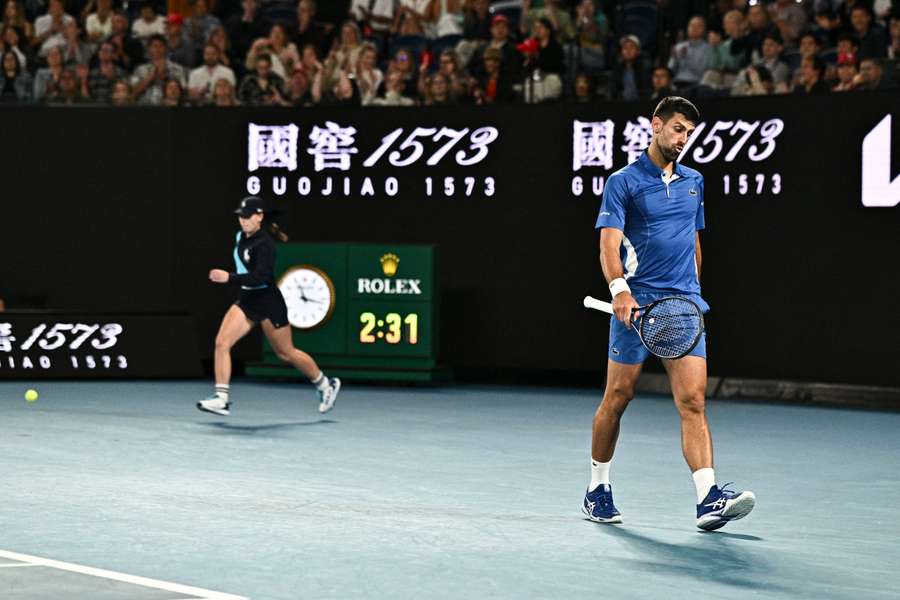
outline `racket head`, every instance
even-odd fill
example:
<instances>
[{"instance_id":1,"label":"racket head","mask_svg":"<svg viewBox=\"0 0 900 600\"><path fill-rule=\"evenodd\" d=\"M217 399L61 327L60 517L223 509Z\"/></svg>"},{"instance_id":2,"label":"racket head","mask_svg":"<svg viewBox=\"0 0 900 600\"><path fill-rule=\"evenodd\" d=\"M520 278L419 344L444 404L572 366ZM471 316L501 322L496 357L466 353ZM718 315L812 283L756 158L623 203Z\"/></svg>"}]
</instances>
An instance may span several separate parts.
<instances>
[{"instance_id":1,"label":"racket head","mask_svg":"<svg viewBox=\"0 0 900 600\"><path fill-rule=\"evenodd\" d=\"M665 359L676 359L684 357L694 350L703 335L704 327L703 313L698 305L690 299L678 296L673 296L660 299L640 308L639 324L635 327L643 344L652 354Z\"/></svg>"}]
</instances>

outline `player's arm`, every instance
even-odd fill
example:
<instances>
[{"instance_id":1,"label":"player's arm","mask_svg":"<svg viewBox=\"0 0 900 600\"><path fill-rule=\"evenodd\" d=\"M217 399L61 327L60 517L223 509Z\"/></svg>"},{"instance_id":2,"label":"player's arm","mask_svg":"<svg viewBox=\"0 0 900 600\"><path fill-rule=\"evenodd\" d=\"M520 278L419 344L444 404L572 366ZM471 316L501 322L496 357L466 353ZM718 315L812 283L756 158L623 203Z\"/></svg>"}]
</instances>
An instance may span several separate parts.
<instances>
[{"instance_id":1,"label":"player's arm","mask_svg":"<svg viewBox=\"0 0 900 600\"><path fill-rule=\"evenodd\" d=\"M640 307L628 289L620 290L621 284L612 285L619 280L624 281L624 269L621 259L620 250L624 236L623 231L612 227L602 227L600 235L600 261L602 271L610 287L611 294L614 294L612 304L615 316L627 326L631 325L632 309Z\"/></svg>"}]
</instances>

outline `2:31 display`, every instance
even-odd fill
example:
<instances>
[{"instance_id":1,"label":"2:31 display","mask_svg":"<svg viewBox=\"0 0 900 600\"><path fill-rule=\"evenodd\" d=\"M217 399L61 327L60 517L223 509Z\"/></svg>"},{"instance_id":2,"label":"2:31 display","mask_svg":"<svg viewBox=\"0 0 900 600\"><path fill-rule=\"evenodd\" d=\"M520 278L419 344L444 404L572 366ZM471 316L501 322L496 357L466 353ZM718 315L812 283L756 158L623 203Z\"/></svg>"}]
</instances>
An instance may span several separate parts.
<instances>
[{"instance_id":1,"label":"2:31 display","mask_svg":"<svg viewBox=\"0 0 900 600\"><path fill-rule=\"evenodd\" d=\"M364 344L372 344L381 339L390 344L399 344L404 338L404 329L406 329L406 341L413 346L419 342L419 315L415 313L409 313L404 317L397 313L389 313L381 320L373 312L362 312L360 316L360 322L363 326L360 331L359 341Z\"/></svg>"}]
</instances>

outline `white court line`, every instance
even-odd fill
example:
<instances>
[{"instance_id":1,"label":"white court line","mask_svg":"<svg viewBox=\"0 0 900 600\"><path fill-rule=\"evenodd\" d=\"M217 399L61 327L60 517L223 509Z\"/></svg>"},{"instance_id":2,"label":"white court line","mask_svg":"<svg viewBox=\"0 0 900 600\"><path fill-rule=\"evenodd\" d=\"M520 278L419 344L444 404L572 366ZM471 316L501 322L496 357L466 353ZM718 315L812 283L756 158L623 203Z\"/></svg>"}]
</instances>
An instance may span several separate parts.
<instances>
[{"instance_id":1,"label":"white court line","mask_svg":"<svg viewBox=\"0 0 900 600\"><path fill-rule=\"evenodd\" d=\"M13 568L28 567L32 567L39 566L39 565L31 563L19 563L17 564L0 564L0 568Z\"/></svg>"},{"instance_id":2,"label":"white court line","mask_svg":"<svg viewBox=\"0 0 900 600\"><path fill-rule=\"evenodd\" d=\"M225 593L212 591L199 588L105 570L28 555L8 551L0 550L0 557L25 562L33 566L44 566L77 573L92 576L183 594L198 596L200 600L249 600L248 598Z\"/></svg>"}]
</instances>

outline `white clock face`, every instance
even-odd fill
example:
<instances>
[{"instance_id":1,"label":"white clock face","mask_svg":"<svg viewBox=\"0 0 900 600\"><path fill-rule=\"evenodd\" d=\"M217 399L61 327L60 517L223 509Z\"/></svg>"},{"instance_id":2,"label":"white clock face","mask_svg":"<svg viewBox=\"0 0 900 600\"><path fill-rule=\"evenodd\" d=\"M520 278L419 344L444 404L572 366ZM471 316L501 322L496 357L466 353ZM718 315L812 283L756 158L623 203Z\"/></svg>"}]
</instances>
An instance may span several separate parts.
<instances>
[{"instance_id":1,"label":"white clock face","mask_svg":"<svg viewBox=\"0 0 900 600\"><path fill-rule=\"evenodd\" d=\"M282 276L278 286L285 300L288 310L288 318L291 325L299 329L310 329L326 321L331 315L335 301L333 284L325 273L314 267L306 266L301 266L290 269Z\"/></svg>"}]
</instances>

